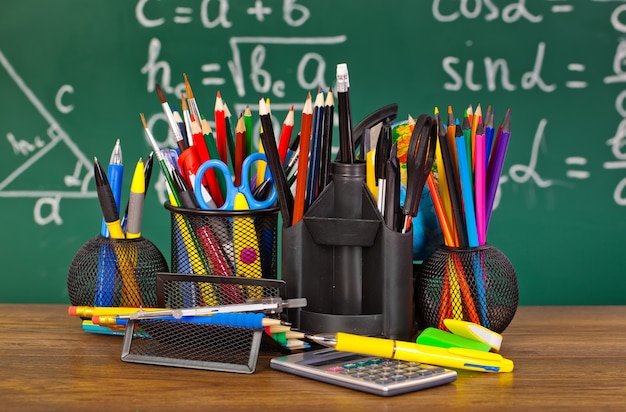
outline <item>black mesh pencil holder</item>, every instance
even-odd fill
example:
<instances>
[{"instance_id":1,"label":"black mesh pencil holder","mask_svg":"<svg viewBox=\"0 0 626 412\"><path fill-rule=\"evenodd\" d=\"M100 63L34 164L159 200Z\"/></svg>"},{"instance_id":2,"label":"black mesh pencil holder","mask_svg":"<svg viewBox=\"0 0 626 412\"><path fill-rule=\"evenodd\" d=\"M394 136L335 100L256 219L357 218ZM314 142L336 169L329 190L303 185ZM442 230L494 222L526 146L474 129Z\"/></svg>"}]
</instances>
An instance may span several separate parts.
<instances>
[{"instance_id":1,"label":"black mesh pencil holder","mask_svg":"<svg viewBox=\"0 0 626 412\"><path fill-rule=\"evenodd\" d=\"M514 317L518 305L519 297L516 273L510 261L500 250L490 245L467 249L442 247L436 251L419 266L416 272L415 287L416 317L419 328L434 327L446 330L442 320L448 318L459 319L479 324L498 333L504 331Z\"/></svg>"},{"instance_id":2,"label":"black mesh pencil holder","mask_svg":"<svg viewBox=\"0 0 626 412\"><path fill-rule=\"evenodd\" d=\"M178 319L154 319L129 320L124 338L121 360L128 362L242 373L253 373L256 367L261 341L265 333L262 328L223 324L209 324ZM157 293L159 306L175 308L185 308L200 302L191 301L183 297L186 293L199 295L209 293L215 298L217 306L241 303L248 290L255 289L255 295L259 298L279 297L284 289L284 282L279 280L181 274L177 273L158 273L157 278ZM222 293L228 289L230 293Z\"/></svg>"},{"instance_id":3,"label":"black mesh pencil holder","mask_svg":"<svg viewBox=\"0 0 626 412\"><path fill-rule=\"evenodd\" d=\"M176 273L273 279L277 279L277 267L278 245L277 238L278 208L254 210L205 210L174 207L166 203L165 207L171 214L171 271Z\"/></svg>"},{"instance_id":4,"label":"black mesh pencil holder","mask_svg":"<svg viewBox=\"0 0 626 412\"><path fill-rule=\"evenodd\" d=\"M140 307L156 307L156 273L168 271L167 263L161 252L152 242L145 238L131 239L117 239L107 238L99 235L87 241L77 252L70 265L67 282L68 291L71 304L77 306L92 306L115 307L119 306Z\"/></svg>"}]
</instances>

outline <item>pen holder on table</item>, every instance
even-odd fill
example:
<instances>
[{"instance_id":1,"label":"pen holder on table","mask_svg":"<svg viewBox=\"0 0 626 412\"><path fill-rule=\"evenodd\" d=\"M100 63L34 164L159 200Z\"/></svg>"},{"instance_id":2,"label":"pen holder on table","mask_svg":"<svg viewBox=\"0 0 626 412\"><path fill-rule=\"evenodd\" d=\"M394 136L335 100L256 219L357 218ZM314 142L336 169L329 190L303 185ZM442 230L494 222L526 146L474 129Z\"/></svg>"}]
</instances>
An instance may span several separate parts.
<instances>
[{"instance_id":1,"label":"pen holder on table","mask_svg":"<svg viewBox=\"0 0 626 412\"><path fill-rule=\"evenodd\" d=\"M417 268L415 284L416 316L419 328L435 327L446 331L443 319L452 318L468 321L479 324L497 333L504 331L514 317L518 305L519 295L516 273L509 259L499 250L490 244L474 248L456 248L442 247L436 251Z\"/></svg>"},{"instance_id":2,"label":"pen holder on table","mask_svg":"<svg viewBox=\"0 0 626 412\"><path fill-rule=\"evenodd\" d=\"M301 221L290 227L283 228L282 249L282 279L286 281L287 297L307 297L307 307L300 309L288 309L288 318L296 327L311 333L339 331L407 340L411 339L414 332L412 232L401 233L390 230L384 223L375 203L365 183L365 163L346 164L335 162L331 164L332 180L307 211Z\"/></svg>"},{"instance_id":3,"label":"pen holder on table","mask_svg":"<svg viewBox=\"0 0 626 412\"><path fill-rule=\"evenodd\" d=\"M165 206L171 216L171 272L205 275L232 276L273 279L277 279L277 263L278 247L277 236L278 208L251 210L208 210L173 207L166 202Z\"/></svg>"},{"instance_id":4,"label":"pen holder on table","mask_svg":"<svg viewBox=\"0 0 626 412\"><path fill-rule=\"evenodd\" d=\"M121 360L128 362L242 373L251 373L255 371L260 346L264 332L263 329L228 325L153 318L129 320L124 337ZM258 298L280 297L284 289L284 282L279 280L181 274L177 273L158 273L157 278L157 299L160 307L168 307L174 309L187 308L188 301L181 299L181 295L195 290L205 293L215 294L214 299L221 305L241 303L233 294L220 293L226 289L239 290L256 289Z\"/></svg>"},{"instance_id":5,"label":"pen holder on table","mask_svg":"<svg viewBox=\"0 0 626 412\"><path fill-rule=\"evenodd\" d=\"M115 307L121 306L136 307L156 307L156 273L168 270L167 262L162 254L154 244L146 238L128 239L119 239L109 238L98 235L82 245L73 258L68 273L67 285L71 304L77 306L92 306Z\"/></svg>"}]
</instances>

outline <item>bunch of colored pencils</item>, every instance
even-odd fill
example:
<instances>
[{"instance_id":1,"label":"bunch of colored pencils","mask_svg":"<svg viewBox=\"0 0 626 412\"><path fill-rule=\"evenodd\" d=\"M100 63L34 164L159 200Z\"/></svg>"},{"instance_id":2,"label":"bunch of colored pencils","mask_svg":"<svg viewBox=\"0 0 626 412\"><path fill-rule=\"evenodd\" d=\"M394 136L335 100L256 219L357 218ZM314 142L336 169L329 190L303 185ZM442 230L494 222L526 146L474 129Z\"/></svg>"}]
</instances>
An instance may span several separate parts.
<instances>
[{"instance_id":1,"label":"bunch of colored pencils","mask_svg":"<svg viewBox=\"0 0 626 412\"><path fill-rule=\"evenodd\" d=\"M474 112L470 106L465 110L462 122L455 118L451 106L448 107L447 125L441 122L438 111L435 116L439 119L439 136L435 159L438 179L429 178L428 182L443 233L446 246L454 247L475 247L485 245L487 232L510 137L511 129L511 113L508 109L497 131L494 127L494 111L489 107L484 117L479 104Z\"/></svg>"},{"instance_id":2,"label":"bunch of colored pencils","mask_svg":"<svg viewBox=\"0 0 626 412\"><path fill-rule=\"evenodd\" d=\"M456 120L451 106L448 107L447 124L443 125L437 109L435 113L439 127L435 161L438 178L436 182L432 174L427 179L439 222L441 226L446 246L453 248L474 248L486 245L486 235L511 133L511 113L509 108L498 128L494 129L494 111L489 107L484 117L479 104L475 112L470 105L465 111L462 121ZM471 262L462 262L458 254L453 251L448 255L443 281L438 327L443 328L443 320L447 318L464 319L489 327L490 323L486 289L487 285L484 263L477 252L472 254Z\"/></svg>"}]
</instances>

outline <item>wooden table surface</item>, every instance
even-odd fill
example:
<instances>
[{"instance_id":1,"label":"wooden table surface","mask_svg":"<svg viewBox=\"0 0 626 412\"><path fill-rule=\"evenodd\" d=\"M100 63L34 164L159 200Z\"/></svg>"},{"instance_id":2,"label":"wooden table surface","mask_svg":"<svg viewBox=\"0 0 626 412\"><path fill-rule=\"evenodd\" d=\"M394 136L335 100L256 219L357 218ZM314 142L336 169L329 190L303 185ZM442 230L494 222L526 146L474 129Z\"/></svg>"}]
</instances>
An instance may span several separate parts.
<instances>
[{"instance_id":1,"label":"wooden table surface","mask_svg":"<svg viewBox=\"0 0 626 412\"><path fill-rule=\"evenodd\" d=\"M513 321L504 333L501 354L515 362L515 372L498 374L459 371L457 380L450 384L394 397L380 397L314 381L273 370L268 364L272 354L261 353L254 374L245 374L200 370L124 362L120 360L122 337L91 334L82 331L79 318L67 316L67 305L26 305L0 304L0 410L12 411L63 410L100 411L207 410L216 411L239 410L314 410L318 411L385 410L626 410L626 306L520 307Z\"/></svg>"}]
</instances>

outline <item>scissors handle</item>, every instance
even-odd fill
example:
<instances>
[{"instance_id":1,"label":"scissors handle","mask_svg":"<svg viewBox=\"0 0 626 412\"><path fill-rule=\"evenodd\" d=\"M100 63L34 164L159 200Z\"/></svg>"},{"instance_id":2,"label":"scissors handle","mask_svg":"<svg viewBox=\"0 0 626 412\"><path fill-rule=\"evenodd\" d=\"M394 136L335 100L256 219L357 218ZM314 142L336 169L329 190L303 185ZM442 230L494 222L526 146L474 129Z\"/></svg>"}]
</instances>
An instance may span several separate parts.
<instances>
[{"instance_id":1,"label":"scissors handle","mask_svg":"<svg viewBox=\"0 0 626 412\"><path fill-rule=\"evenodd\" d=\"M257 200L253 195L250 186L250 167L253 162L267 159L263 153L255 153L248 156L244 161L242 167L242 184L238 187L234 186L230 172L227 165L223 162L216 159L212 159L205 162L198 168L194 185L194 191L200 208L206 210L212 209L217 210L235 210L235 198L238 193L242 193L246 199L249 209L258 209L269 208L276 202L277 196L274 186L267 198L263 200ZM202 177L211 168L220 170L225 181L226 191L224 195L224 203L220 206L216 208L210 206L206 201L202 195Z\"/></svg>"},{"instance_id":2,"label":"scissors handle","mask_svg":"<svg viewBox=\"0 0 626 412\"><path fill-rule=\"evenodd\" d=\"M277 192L273 183L271 186L271 191L265 200L259 200L254 197L252 188L250 186L250 175L251 165L256 162L261 161L267 162L267 156L263 153L257 152L250 155L245 158L242 167L242 185L238 188L245 196L250 209L262 209L271 207L277 200ZM273 182L273 178L270 180Z\"/></svg>"},{"instance_id":3,"label":"scissors handle","mask_svg":"<svg viewBox=\"0 0 626 412\"><path fill-rule=\"evenodd\" d=\"M437 132L437 124L430 115L423 114L418 119L414 127L410 141L407 156L407 190L404 211L404 215L416 216L417 214L422 194L427 178L431 171L436 146Z\"/></svg>"}]
</instances>

